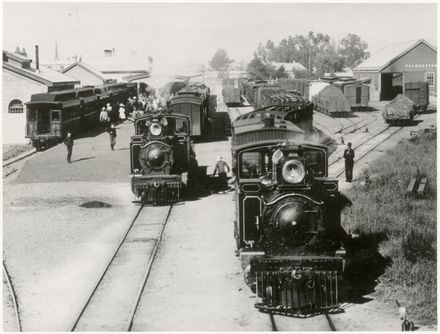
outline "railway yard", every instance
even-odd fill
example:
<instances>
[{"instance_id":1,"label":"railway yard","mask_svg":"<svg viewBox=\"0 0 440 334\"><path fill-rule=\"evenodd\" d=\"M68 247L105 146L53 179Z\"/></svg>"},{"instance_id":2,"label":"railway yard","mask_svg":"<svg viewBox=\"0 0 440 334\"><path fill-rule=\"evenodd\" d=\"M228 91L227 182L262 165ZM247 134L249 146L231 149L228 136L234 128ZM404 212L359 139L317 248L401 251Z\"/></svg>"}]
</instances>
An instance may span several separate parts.
<instances>
[{"instance_id":1,"label":"railway yard","mask_svg":"<svg viewBox=\"0 0 440 334\"><path fill-rule=\"evenodd\" d=\"M399 331L401 326L398 309L368 296L342 304L341 311L304 318L259 312L254 306L257 299L244 281L240 262L236 256L233 224L234 218L234 192L203 194L198 198L157 207L134 204L129 182L129 145L134 125L127 121L117 125L118 136L115 150L111 152L107 133L89 133L75 141L71 165L65 162L66 148L61 144L44 151L25 154L21 160L4 162L3 225L4 274L3 327L6 331L178 331ZM343 193L362 179L363 173L371 162L381 158L386 150L392 148L402 139L410 137L410 132L437 126L436 112L417 115L412 126L388 126L381 115L384 103L371 104L375 111L353 112L350 117L334 118L315 110L313 117L314 126L334 139L335 146L329 160L329 175L339 179L339 188ZM207 166L208 175L212 174L219 155L231 166L231 137L224 140L198 142L194 146L199 166ZM228 112L231 121L253 107L227 107L222 100L221 79L206 78L205 83L217 98L217 112ZM354 183L345 182L343 151L346 147L343 143L352 142L355 152ZM418 326L420 330L436 330L436 326Z\"/></svg>"}]
</instances>

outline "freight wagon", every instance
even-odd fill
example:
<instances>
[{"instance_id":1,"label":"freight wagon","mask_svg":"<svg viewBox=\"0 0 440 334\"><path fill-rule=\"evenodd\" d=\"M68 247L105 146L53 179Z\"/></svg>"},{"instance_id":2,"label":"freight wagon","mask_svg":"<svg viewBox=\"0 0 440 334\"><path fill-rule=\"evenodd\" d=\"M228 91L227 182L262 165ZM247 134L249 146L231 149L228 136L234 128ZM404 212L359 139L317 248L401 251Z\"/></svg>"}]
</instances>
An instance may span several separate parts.
<instances>
[{"instance_id":1,"label":"freight wagon","mask_svg":"<svg viewBox=\"0 0 440 334\"><path fill-rule=\"evenodd\" d=\"M278 85L287 91L293 91L297 92L302 96L306 98L309 98L309 94L310 80L306 79L293 79L281 78L276 81L277 86Z\"/></svg>"},{"instance_id":2,"label":"freight wagon","mask_svg":"<svg viewBox=\"0 0 440 334\"><path fill-rule=\"evenodd\" d=\"M369 86L364 84L359 81L351 80L349 81L336 81L332 83L335 87L339 88L344 95L347 99L350 105L350 109L359 109L368 107L369 99Z\"/></svg>"},{"instance_id":3,"label":"freight wagon","mask_svg":"<svg viewBox=\"0 0 440 334\"><path fill-rule=\"evenodd\" d=\"M237 106L241 104L240 89L230 84L223 84L222 94L224 103L228 106Z\"/></svg>"},{"instance_id":4,"label":"freight wagon","mask_svg":"<svg viewBox=\"0 0 440 334\"><path fill-rule=\"evenodd\" d=\"M404 95L413 101L418 111L426 111L429 104L429 86L427 82L409 82L404 84Z\"/></svg>"}]
</instances>

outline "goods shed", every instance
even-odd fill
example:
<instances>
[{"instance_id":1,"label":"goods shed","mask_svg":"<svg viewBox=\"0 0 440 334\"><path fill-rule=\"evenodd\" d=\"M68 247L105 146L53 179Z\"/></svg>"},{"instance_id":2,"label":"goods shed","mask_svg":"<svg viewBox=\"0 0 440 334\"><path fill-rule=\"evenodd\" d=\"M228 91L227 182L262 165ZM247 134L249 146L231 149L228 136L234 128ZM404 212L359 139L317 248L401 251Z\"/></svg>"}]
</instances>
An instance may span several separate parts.
<instances>
[{"instance_id":1,"label":"goods shed","mask_svg":"<svg viewBox=\"0 0 440 334\"><path fill-rule=\"evenodd\" d=\"M437 88L436 78L437 74L437 52L436 47L421 38L417 41L394 43L387 46L377 52L372 54L371 57L353 69L353 76L358 79L365 79L367 78L371 80L370 91L370 98L373 101L386 100L392 100L399 94L403 94L403 88L406 83L424 82L428 82L430 92L436 92Z\"/></svg>"}]
</instances>

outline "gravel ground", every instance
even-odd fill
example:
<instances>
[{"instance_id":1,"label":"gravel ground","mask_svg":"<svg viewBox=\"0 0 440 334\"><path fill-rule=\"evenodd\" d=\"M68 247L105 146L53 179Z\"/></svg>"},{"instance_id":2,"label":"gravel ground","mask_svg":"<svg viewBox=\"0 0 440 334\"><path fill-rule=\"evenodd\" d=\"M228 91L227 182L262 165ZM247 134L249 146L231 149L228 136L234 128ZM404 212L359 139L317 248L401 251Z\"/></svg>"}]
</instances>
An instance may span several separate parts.
<instances>
[{"instance_id":1,"label":"gravel ground","mask_svg":"<svg viewBox=\"0 0 440 334\"><path fill-rule=\"evenodd\" d=\"M16 289L18 301L21 308L21 317L24 330L62 331L69 330L73 320L124 232L138 208L130 202L133 198L128 181L129 159L128 143L132 125L128 123L118 126L118 142L116 148L121 150L110 151L108 134L104 133L95 137L79 139L75 141L72 165L65 162L66 150L64 145L59 145L29 160L13 179L9 179L4 188L3 225L3 241L4 259L10 272L11 278ZM110 204L111 208L83 208L78 206L88 201L100 201Z\"/></svg>"}]
</instances>

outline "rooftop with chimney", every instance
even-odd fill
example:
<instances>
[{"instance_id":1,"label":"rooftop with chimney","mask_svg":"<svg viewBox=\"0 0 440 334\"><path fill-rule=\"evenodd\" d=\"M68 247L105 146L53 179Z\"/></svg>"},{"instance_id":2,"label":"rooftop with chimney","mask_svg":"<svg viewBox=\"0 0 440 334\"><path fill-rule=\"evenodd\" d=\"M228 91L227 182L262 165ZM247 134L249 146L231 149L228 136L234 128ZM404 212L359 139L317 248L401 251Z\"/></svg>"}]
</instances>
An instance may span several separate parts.
<instances>
[{"instance_id":1,"label":"rooftop with chimney","mask_svg":"<svg viewBox=\"0 0 440 334\"><path fill-rule=\"evenodd\" d=\"M80 82L68 76L56 71L50 69L37 63L35 64L35 68L31 67L32 60L28 58L22 56L5 50L3 50L3 69L7 70L46 85L49 87L56 86L62 86L66 85L79 84Z\"/></svg>"}]
</instances>

